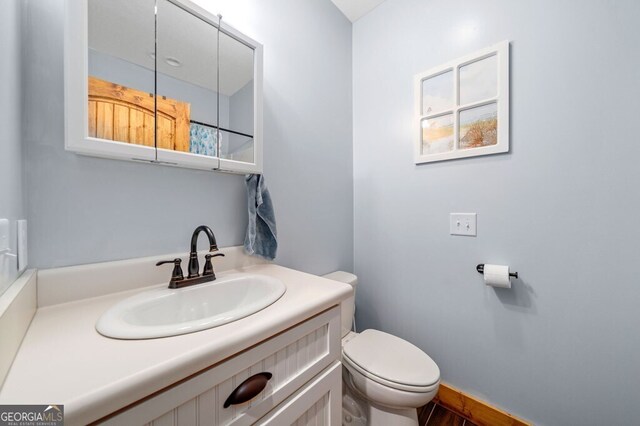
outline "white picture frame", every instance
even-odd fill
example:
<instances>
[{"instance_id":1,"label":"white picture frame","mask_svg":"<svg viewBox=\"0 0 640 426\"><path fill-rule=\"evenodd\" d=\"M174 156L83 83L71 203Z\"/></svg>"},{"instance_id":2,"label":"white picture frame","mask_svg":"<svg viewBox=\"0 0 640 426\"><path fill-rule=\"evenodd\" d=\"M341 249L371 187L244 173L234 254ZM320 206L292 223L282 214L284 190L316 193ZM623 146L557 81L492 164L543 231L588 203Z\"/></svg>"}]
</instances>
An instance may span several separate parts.
<instances>
[{"instance_id":1,"label":"white picture frame","mask_svg":"<svg viewBox=\"0 0 640 426\"><path fill-rule=\"evenodd\" d=\"M509 41L504 41L418 74L414 76L415 99L415 116L414 125L416 130L414 157L417 164L509 152Z\"/></svg>"}]
</instances>

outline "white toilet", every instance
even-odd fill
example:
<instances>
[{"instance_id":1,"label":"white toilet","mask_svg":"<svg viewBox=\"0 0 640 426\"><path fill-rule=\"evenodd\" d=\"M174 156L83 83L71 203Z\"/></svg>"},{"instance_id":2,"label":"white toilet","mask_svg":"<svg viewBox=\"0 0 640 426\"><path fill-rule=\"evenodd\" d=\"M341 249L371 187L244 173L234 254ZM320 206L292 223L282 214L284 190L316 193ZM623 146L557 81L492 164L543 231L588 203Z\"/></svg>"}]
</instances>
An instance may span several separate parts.
<instances>
[{"instance_id":1,"label":"white toilet","mask_svg":"<svg viewBox=\"0 0 640 426\"><path fill-rule=\"evenodd\" d=\"M355 298L351 297L341 304L342 325L343 398L342 426L390 426L418 426L417 408L426 404L437 394L441 372L435 362L424 352L410 343L398 337L377 330L369 329L359 333L351 331L355 310ZM337 271L323 277L349 284L355 289L358 277L350 273Z\"/></svg>"}]
</instances>

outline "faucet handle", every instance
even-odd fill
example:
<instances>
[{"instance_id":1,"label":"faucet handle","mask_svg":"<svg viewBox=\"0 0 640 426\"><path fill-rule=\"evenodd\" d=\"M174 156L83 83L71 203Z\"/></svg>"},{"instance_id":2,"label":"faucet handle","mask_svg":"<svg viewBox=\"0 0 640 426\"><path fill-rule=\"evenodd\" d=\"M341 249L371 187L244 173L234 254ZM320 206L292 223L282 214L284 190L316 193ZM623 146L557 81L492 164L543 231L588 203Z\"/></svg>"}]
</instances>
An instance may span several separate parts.
<instances>
[{"instance_id":1,"label":"faucet handle","mask_svg":"<svg viewBox=\"0 0 640 426\"><path fill-rule=\"evenodd\" d=\"M203 271L203 276L214 275L214 272L211 260L212 257L222 257L226 256L222 253L218 253L214 254L206 254L205 257L206 262L205 263Z\"/></svg>"},{"instance_id":2,"label":"faucet handle","mask_svg":"<svg viewBox=\"0 0 640 426\"><path fill-rule=\"evenodd\" d=\"M184 278L183 272L181 266L182 259L178 258L176 258L173 260L161 261L156 263L156 266L158 266L169 263L173 263L174 264L174 268L172 272L171 281L174 281L183 280Z\"/></svg>"},{"instance_id":3,"label":"faucet handle","mask_svg":"<svg viewBox=\"0 0 640 426\"><path fill-rule=\"evenodd\" d=\"M225 257L225 254L223 253L217 253L213 254L205 254L205 259L209 259L213 257Z\"/></svg>"}]
</instances>

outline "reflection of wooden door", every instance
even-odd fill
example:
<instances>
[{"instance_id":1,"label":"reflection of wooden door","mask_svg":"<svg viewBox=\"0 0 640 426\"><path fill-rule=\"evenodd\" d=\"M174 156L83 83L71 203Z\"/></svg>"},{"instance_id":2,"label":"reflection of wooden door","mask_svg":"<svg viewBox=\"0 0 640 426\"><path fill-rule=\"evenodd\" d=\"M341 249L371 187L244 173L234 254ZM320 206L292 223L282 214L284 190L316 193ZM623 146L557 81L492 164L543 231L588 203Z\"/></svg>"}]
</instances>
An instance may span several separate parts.
<instances>
[{"instance_id":1,"label":"reflection of wooden door","mask_svg":"<svg viewBox=\"0 0 640 426\"><path fill-rule=\"evenodd\" d=\"M154 146L155 107L153 94L136 90L93 77L89 77L89 136L104 139L149 146ZM157 97L157 104L158 113L157 138L158 148L189 152L190 144L190 104L163 97Z\"/></svg>"}]
</instances>

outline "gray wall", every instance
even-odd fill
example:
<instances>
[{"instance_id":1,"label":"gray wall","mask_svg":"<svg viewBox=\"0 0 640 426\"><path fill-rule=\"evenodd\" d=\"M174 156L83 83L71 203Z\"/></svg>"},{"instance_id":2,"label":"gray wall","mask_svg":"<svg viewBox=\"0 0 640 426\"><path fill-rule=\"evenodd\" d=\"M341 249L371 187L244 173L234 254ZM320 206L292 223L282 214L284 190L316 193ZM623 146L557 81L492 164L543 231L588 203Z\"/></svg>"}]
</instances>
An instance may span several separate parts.
<instances>
[{"instance_id":1,"label":"gray wall","mask_svg":"<svg viewBox=\"0 0 640 426\"><path fill-rule=\"evenodd\" d=\"M281 247L279 263L285 262L290 265L305 265L305 269L318 273L340 269L352 271L353 245L353 169L352 136L351 25L329 0L195 0L202 6L221 11L224 20L264 45L264 82L265 176L275 199L279 238L292 243ZM280 197L286 197L286 204L278 202Z\"/></svg>"},{"instance_id":2,"label":"gray wall","mask_svg":"<svg viewBox=\"0 0 640 426\"><path fill-rule=\"evenodd\" d=\"M199 224L210 224L222 246L239 245L244 239L247 206L243 176L197 171L78 156L64 151L63 80L63 0L25 0L27 17L25 61L30 65L26 71L26 111L29 123L25 131L30 241L34 266L42 268L182 251L186 251L192 230ZM353 238L351 114L351 25L330 2L319 0L300 2L293 0L264 2L254 0L232 2L221 12L230 18L252 16L249 20L228 21L265 45L264 99L265 115L265 175L275 204L280 242L278 263L316 273L352 268ZM313 51L313 59L297 60Z\"/></svg>"},{"instance_id":3,"label":"gray wall","mask_svg":"<svg viewBox=\"0 0 640 426\"><path fill-rule=\"evenodd\" d=\"M15 254L16 246L16 219L24 219L23 198L23 178L21 136L22 103L21 98L21 13L20 0L3 1L0 7L0 54L2 58L0 62L0 124L0 218L5 218L10 220L11 233L10 238L10 247ZM17 275L16 259L0 255L0 295L14 281Z\"/></svg>"},{"instance_id":4,"label":"gray wall","mask_svg":"<svg viewBox=\"0 0 640 426\"><path fill-rule=\"evenodd\" d=\"M636 120L640 109L640 57L638 53L640 2L634 1L389 0L353 25L355 272L362 278L358 290L358 322L361 328L377 327L408 339L429 353L442 369L442 379L537 423L549 425L636 425L640 381L638 309L640 286L638 281L640 196L635 186L640 180L640 143ZM415 129L412 75L505 39L511 40L511 153L415 166L412 158ZM512 290L486 289L474 266L481 262L507 264L522 274ZM449 212L478 212L478 238L448 236Z\"/></svg>"}]
</instances>

